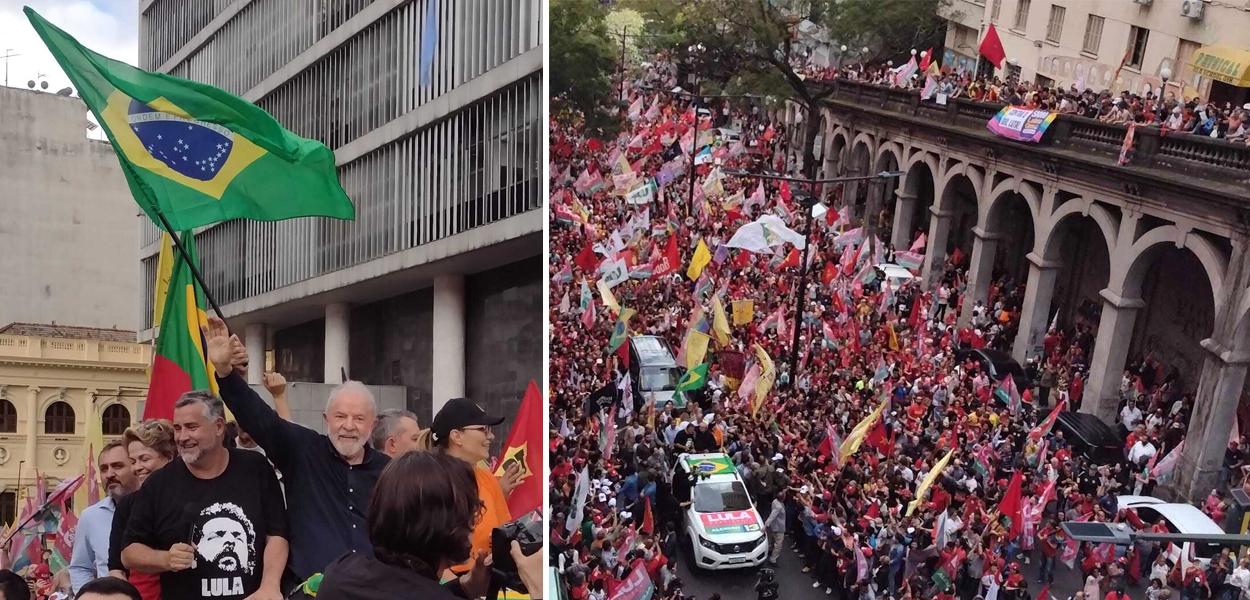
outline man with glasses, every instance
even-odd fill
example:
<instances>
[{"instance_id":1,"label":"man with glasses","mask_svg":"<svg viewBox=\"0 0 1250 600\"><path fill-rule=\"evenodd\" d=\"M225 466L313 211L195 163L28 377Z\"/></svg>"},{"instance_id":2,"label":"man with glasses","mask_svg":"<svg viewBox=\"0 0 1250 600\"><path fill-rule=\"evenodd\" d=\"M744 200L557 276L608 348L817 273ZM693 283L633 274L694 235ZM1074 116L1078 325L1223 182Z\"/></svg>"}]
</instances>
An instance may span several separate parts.
<instances>
[{"instance_id":1,"label":"man with glasses","mask_svg":"<svg viewBox=\"0 0 1250 600\"><path fill-rule=\"evenodd\" d=\"M480 561L490 554L492 529L513 520L508 508L505 494L499 482L485 464L490 457L491 446L495 436L491 428L502 423L505 418L489 415L479 406L467 398L455 398L448 401L434 417L431 427L431 441L437 450L469 463L474 469L483 510L481 518L477 523L471 536L472 548L470 560L451 569L457 574L463 574L471 568L475 560Z\"/></svg>"}]
</instances>

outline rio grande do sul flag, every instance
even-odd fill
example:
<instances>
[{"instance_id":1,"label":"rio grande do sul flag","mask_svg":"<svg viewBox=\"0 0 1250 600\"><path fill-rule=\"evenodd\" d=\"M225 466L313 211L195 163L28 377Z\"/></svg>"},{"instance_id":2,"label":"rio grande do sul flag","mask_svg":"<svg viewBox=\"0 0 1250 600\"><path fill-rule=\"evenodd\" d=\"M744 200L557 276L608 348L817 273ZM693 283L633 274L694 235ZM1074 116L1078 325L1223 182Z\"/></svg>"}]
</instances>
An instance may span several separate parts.
<instances>
[{"instance_id":1,"label":"rio grande do sul flag","mask_svg":"<svg viewBox=\"0 0 1250 600\"><path fill-rule=\"evenodd\" d=\"M322 216L353 220L355 209L336 178L334 154L320 142L297 137L259 107L212 86L159 73L148 72L96 53L80 45L75 39L27 7L23 11L109 137L136 202L156 225L165 229L157 213L168 219L170 231L188 231L196 227L235 218L278 220L303 216Z\"/></svg>"},{"instance_id":2,"label":"rio grande do sul flag","mask_svg":"<svg viewBox=\"0 0 1250 600\"><path fill-rule=\"evenodd\" d=\"M527 387L495 470L495 476L502 476L510 463L517 462L521 468L520 482L508 497L509 512L513 515L522 515L542 506L544 485L543 466L546 432L543 428L542 418L544 409L542 396L536 383L532 379Z\"/></svg>"},{"instance_id":3,"label":"rio grande do sul flag","mask_svg":"<svg viewBox=\"0 0 1250 600\"><path fill-rule=\"evenodd\" d=\"M175 402L180 395L190 390L211 390L214 394L218 393L212 365L206 361L201 327L207 324L206 297L195 281L189 266L180 254L175 258L158 337L156 342L148 394L143 413L143 419L160 418L171 419ZM180 236L180 240L191 260L198 262L193 235L186 233Z\"/></svg>"}]
</instances>

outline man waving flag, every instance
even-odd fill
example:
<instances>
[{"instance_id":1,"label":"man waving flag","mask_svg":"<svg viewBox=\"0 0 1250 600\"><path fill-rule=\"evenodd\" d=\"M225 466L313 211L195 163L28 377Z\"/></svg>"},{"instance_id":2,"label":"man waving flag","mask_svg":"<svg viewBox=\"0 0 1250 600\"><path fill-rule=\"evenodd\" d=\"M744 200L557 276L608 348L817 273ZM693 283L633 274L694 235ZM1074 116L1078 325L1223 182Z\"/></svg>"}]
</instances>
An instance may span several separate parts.
<instances>
[{"instance_id":1,"label":"man waving flag","mask_svg":"<svg viewBox=\"0 0 1250 600\"><path fill-rule=\"evenodd\" d=\"M333 152L319 142L297 137L256 105L214 87L160 73L148 72L93 52L27 7L23 11L103 128L113 146L135 200L156 225L170 232L189 231L196 227L235 218L278 220L303 216L322 216L353 220L355 209L338 182Z\"/></svg>"}]
</instances>

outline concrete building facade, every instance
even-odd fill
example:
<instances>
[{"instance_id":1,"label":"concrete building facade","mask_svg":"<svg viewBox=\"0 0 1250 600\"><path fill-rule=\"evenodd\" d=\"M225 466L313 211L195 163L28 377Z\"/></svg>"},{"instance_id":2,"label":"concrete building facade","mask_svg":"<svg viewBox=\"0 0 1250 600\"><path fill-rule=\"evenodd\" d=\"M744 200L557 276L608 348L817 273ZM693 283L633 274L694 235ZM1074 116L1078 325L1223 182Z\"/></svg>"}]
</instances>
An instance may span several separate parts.
<instances>
[{"instance_id":1,"label":"concrete building facade","mask_svg":"<svg viewBox=\"0 0 1250 600\"><path fill-rule=\"evenodd\" d=\"M1025 81L1053 82L1066 88L1074 83L1095 89L1132 90L1139 93L1163 88L1167 75L1166 91L1178 96L1221 99L1231 90L1194 70L1190 64L1201 47L1243 40L1250 23L1250 6L1244 2L1216 2L1197 0L953 0L940 11L948 23L943 65L965 70L977 68L979 43L991 22L995 25L1007 57L999 76L1014 73ZM1113 80L1123 60L1118 83Z\"/></svg>"},{"instance_id":2,"label":"concrete building facade","mask_svg":"<svg viewBox=\"0 0 1250 600\"><path fill-rule=\"evenodd\" d=\"M406 386L409 406L425 422L448 398L465 395L510 418L530 379L541 380L542 300L542 53L543 3L539 0L377 0L308 1L304 0L145 0L140 3L140 66L218 86L256 103L297 134L323 141L335 152L340 180L358 209L355 222L297 219L274 223L231 221L197 231L196 239L207 284L258 365L271 350L275 368L294 381L338 383L344 374L369 384ZM144 221L141 236L143 282L152 281L158 248L157 230Z\"/></svg>"},{"instance_id":3,"label":"concrete building facade","mask_svg":"<svg viewBox=\"0 0 1250 600\"><path fill-rule=\"evenodd\" d=\"M1120 379L1129 356L1158 353L1176 368L1179 384L1196 396L1175 493L1193 500L1206 497L1219 473L1229 435L1246 396L1246 372L1250 358L1250 211L1250 147L1197 136L1161 135L1157 129L1139 128L1128 164L1117 164L1125 128L1061 114L1040 144L1023 144L992 135L984 125L1001 107L955 98L945 106L920 101L913 91L838 80L838 89L817 118L791 105L784 119L821 118L820 171L823 178L898 170L906 173L892 189L875 188L877 196L847 191L856 216L891 214L881 238L907 248L921 231L928 234L922 278L931 285L955 247L968 257L967 289L960 320L966 324L972 304L987 298L992 276L1004 272L1025 283L1020 327L1012 349L1017 361L1038 354L1048 323L1057 317L1061 324L1084 315L1097 329L1080 409L1113 423L1118 409Z\"/></svg>"},{"instance_id":4,"label":"concrete building facade","mask_svg":"<svg viewBox=\"0 0 1250 600\"><path fill-rule=\"evenodd\" d=\"M115 439L142 414L141 405L147 390L147 369L150 359L150 345L135 343L135 331L16 323L0 327L0 521L12 523L20 490L34 486L37 474L45 479L50 489L63 479L84 474L88 455L86 431L89 423L100 425L105 442Z\"/></svg>"},{"instance_id":5,"label":"concrete building facade","mask_svg":"<svg viewBox=\"0 0 1250 600\"><path fill-rule=\"evenodd\" d=\"M133 223L137 210L110 144L87 139L87 109L80 99L23 89L0 87L0 216L0 324L14 322L53 323L134 330L140 322L134 306L140 288L137 268L139 235Z\"/></svg>"}]
</instances>

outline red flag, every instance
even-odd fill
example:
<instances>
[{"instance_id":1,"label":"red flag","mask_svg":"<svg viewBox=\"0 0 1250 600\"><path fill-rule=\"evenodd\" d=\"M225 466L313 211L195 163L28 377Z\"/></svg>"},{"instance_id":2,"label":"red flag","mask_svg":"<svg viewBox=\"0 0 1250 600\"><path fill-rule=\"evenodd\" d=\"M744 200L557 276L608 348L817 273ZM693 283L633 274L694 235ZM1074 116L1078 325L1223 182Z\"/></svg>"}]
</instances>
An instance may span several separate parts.
<instances>
[{"instance_id":1,"label":"red flag","mask_svg":"<svg viewBox=\"0 0 1250 600\"><path fill-rule=\"evenodd\" d=\"M909 318L908 326L913 330L917 330L921 322L923 313L922 298L923 294L917 293L915 297ZM916 331L913 335L922 335L920 332Z\"/></svg>"},{"instance_id":2,"label":"red flag","mask_svg":"<svg viewBox=\"0 0 1250 600\"><path fill-rule=\"evenodd\" d=\"M933 50L931 46L924 54L919 65L919 73L925 74L932 60L933 54Z\"/></svg>"},{"instance_id":3,"label":"red flag","mask_svg":"<svg viewBox=\"0 0 1250 600\"><path fill-rule=\"evenodd\" d=\"M997 68L1000 68L1002 62L1005 58L1005 52L1000 39L993 24L991 22L979 48L979 54L984 57Z\"/></svg>"},{"instance_id":4,"label":"red flag","mask_svg":"<svg viewBox=\"0 0 1250 600\"><path fill-rule=\"evenodd\" d=\"M629 347L628 338L626 338L626 343L621 344L616 353L620 361L621 366L628 368L630 363L629 354Z\"/></svg>"},{"instance_id":5,"label":"red flag","mask_svg":"<svg viewBox=\"0 0 1250 600\"><path fill-rule=\"evenodd\" d=\"M799 266L800 260L800 256L797 248L792 248L784 261L780 264L779 268L784 269L790 267L795 267Z\"/></svg>"},{"instance_id":6,"label":"red flag","mask_svg":"<svg viewBox=\"0 0 1250 600\"><path fill-rule=\"evenodd\" d=\"M575 258L575 263L586 273L594 273L600 262L589 241L587 241L579 253Z\"/></svg>"},{"instance_id":7,"label":"red flag","mask_svg":"<svg viewBox=\"0 0 1250 600\"><path fill-rule=\"evenodd\" d=\"M741 269L749 266L751 259L751 253L741 249L734 258L733 261L733 265L737 268Z\"/></svg>"},{"instance_id":8,"label":"red flag","mask_svg":"<svg viewBox=\"0 0 1250 600\"><path fill-rule=\"evenodd\" d=\"M67 508L63 500L60 504L60 522L58 526L57 537L55 544L55 554L58 554L67 565L71 557L78 518L73 511Z\"/></svg>"},{"instance_id":9,"label":"red flag","mask_svg":"<svg viewBox=\"0 0 1250 600\"><path fill-rule=\"evenodd\" d=\"M1011 480L1005 493L998 507L998 511L1001 516L1010 517L1010 530L1007 539L1013 539L1020 534L1022 527L1022 470L1017 469Z\"/></svg>"},{"instance_id":10,"label":"red flag","mask_svg":"<svg viewBox=\"0 0 1250 600\"><path fill-rule=\"evenodd\" d=\"M647 535L654 535L654 520L649 496L644 497L644 511L641 526L641 531Z\"/></svg>"},{"instance_id":11,"label":"red flag","mask_svg":"<svg viewBox=\"0 0 1250 600\"><path fill-rule=\"evenodd\" d=\"M520 483L511 492L508 497L509 512L513 515L521 515L541 507L543 500L544 479L543 472L543 452L546 433L543 429L543 419L544 407L542 398L535 380L530 380L496 466L496 476L501 476L510 463L517 463L521 469Z\"/></svg>"},{"instance_id":12,"label":"red flag","mask_svg":"<svg viewBox=\"0 0 1250 600\"><path fill-rule=\"evenodd\" d=\"M1042 587L1037 597L1037 600L1049 600L1050 596L1049 589L1049 582Z\"/></svg>"},{"instance_id":13,"label":"red flag","mask_svg":"<svg viewBox=\"0 0 1250 600\"><path fill-rule=\"evenodd\" d=\"M831 261L827 261L822 269L821 280L823 284L827 286L837 277L838 271L837 265Z\"/></svg>"},{"instance_id":14,"label":"red flag","mask_svg":"<svg viewBox=\"0 0 1250 600\"><path fill-rule=\"evenodd\" d=\"M660 268L654 270L652 275L665 275L677 271L681 263L678 245L677 244L677 236L673 234L670 236L660 264Z\"/></svg>"},{"instance_id":15,"label":"red flag","mask_svg":"<svg viewBox=\"0 0 1250 600\"><path fill-rule=\"evenodd\" d=\"M781 181L779 189L779 194L782 199L788 202L792 199L792 194L787 181ZM771 125L770 128L771 131Z\"/></svg>"},{"instance_id":16,"label":"red flag","mask_svg":"<svg viewBox=\"0 0 1250 600\"><path fill-rule=\"evenodd\" d=\"M1055 407L1044 421L1036 427L1028 434L1031 439L1040 439L1051 431L1057 420L1058 415L1064 410L1066 401L1061 400Z\"/></svg>"}]
</instances>

